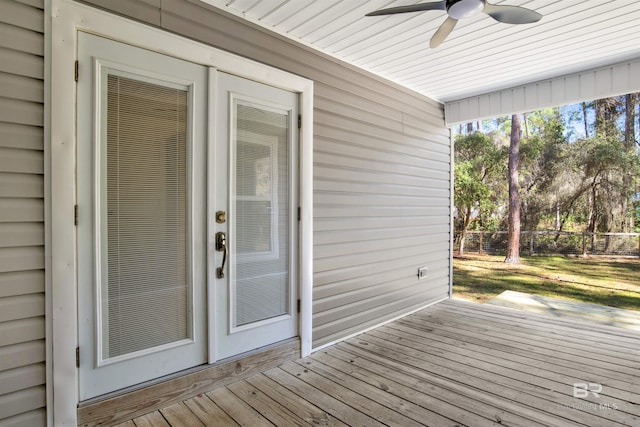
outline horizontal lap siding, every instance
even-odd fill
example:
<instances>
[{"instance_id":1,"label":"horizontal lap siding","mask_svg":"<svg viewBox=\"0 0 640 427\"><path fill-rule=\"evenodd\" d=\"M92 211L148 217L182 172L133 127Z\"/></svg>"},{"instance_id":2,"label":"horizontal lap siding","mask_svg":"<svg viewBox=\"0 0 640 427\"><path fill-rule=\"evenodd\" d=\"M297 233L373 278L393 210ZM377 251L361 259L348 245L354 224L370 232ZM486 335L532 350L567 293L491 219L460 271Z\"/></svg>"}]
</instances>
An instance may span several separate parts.
<instances>
[{"instance_id":1,"label":"horizontal lap siding","mask_svg":"<svg viewBox=\"0 0 640 427\"><path fill-rule=\"evenodd\" d=\"M447 296L449 269L449 215L450 155L448 131L431 118L440 108L426 102L420 109L415 106L389 108L379 102L376 107L359 96L329 92L329 97L324 98L319 84L315 107L314 174L314 346L319 346L342 338ZM417 269L422 266L429 266L429 277L425 280L417 280ZM389 97L403 97L389 88Z\"/></svg>"},{"instance_id":2,"label":"horizontal lap siding","mask_svg":"<svg viewBox=\"0 0 640 427\"><path fill-rule=\"evenodd\" d=\"M448 296L449 268L450 145L449 132L445 126L442 105L355 68L242 22L196 0L110 2L106 0L91 0L86 2L138 20L314 80L314 288L313 347L339 339ZM417 269L422 266L429 267L428 279L417 280Z\"/></svg>"},{"instance_id":3,"label":"horizontal lap siding","mask_svg":"<svg viewBox=\"0 0 640 427\"><path fill-rule=\"evenodd\" d=\"M0 3L0 426L33 426L46 425L45 398L45 340L44 251L44 142L43 130L44 114L44 1L34 0L5 0Z\"/></svg>"}]
</instances>

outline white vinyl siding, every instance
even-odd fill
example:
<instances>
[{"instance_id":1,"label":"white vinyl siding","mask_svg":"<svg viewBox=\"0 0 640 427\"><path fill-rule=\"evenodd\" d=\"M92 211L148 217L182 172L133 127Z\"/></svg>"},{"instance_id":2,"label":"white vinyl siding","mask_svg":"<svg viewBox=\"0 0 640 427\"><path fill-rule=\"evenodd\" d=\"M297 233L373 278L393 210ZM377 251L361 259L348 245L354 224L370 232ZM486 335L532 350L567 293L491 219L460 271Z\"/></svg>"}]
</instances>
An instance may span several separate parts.
<instances>
[{"instance_id":1,"label":"white vinyl siding","mask_svg":"<svg viewBox=\"0 0 640 427\"><path fill-rule=\"evenodd\" d=\"M44 238L44 141L43 132L44 110L44 2L39 0L21 1L5 0L0 3L0 426L46 426L45 399L45 355Z\"/></svg>"},{"instance_id":2,"label":"white vinyl siding","mask_svg":"<svg viewBox=\"0 0 640 427\"><path fill-rule=\"evenodd\" d=\"M525 85L471 97L446 103L445 107L447 124L451 125L535 110L631 93L640 92L640 58L605 67L532 83Z\"/></svg>"},{"instance_id":3,"label":"white vinyl siding","mask_svg":"<svg viewBox=\"0 0 640 427\"><path fill-rule=\"evenodd\" d=\"M160 9L161 27L168 30L302 76L314 80L314 279L313 346L318 347L447 297L449 287L450 141L441 104L370 74L274 35L198 1L185 0L163 3ZM132 12L141 2L114 3L104 0L89 0L93 4L153 25L156 18ZM417 269L423 266L429 267L428 279L417 281Z\"/></svg>"}]
</instances>

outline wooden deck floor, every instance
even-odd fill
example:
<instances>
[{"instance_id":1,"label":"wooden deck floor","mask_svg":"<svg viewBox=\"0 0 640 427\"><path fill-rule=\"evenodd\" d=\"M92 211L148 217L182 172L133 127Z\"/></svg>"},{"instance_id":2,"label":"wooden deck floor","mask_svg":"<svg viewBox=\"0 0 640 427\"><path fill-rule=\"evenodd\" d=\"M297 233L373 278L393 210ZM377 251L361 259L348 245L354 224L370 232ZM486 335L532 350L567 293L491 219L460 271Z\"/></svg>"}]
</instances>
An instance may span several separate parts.
<instances>
[{"instance_id":1,"label":"wooden deck floor","mask_svg":"<svg viewBox=\"0 0 640 427\"><path fill-rule=\"evenodd\" d=\"M632 331L545 316L508 309L453 300L442 303L314 354L307 358L285 364L257 375L124 423L125 426L319 426L511 426L640 426L640 334ZM593 392L586 398L574 397L574 383L585 383Z\"/></svg>"}]
</instances>

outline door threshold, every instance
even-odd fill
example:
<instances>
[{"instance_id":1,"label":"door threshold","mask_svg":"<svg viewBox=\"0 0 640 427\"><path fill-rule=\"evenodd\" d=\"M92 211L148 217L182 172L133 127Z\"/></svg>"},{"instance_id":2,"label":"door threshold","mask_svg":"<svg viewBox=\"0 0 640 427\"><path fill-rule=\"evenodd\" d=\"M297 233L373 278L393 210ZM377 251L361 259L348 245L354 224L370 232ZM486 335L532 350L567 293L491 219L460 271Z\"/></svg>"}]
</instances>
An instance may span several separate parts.
<instances>
[{"instance_id":1,"label":"door threshold","mask_svg":"<svg viewBox=\"0 0 640 427\"><path fill-rule=\"evenodd\" d=\"M202 365L157 379L80 402L78 406L78 425L86 426L111 425L126 421L183 400L273 368L287 361L300 358L300 339L296 337L263 347L207 365Z\"/></svg>"}]
</instances>

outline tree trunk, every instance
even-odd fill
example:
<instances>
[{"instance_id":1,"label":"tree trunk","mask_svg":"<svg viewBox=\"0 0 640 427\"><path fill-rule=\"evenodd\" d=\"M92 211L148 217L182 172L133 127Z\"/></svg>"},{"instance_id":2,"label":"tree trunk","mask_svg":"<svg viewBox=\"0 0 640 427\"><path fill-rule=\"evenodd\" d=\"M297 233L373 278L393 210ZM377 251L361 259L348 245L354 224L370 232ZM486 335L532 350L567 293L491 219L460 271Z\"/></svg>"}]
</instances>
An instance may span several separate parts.
<instances>
[{"instance_id":1,"label":"tree trunk","mask_svg":"<svg viewBox=\"0 0 640 427\"><path fill-rule=\"evenodd\" d=\"M587 113L587 106L586 102L582 102L581 104L582 106L583 118L584 122L585 138L589 138L588 120Z\"/></svg>"},{"instance_id":2,"label":"tree trunk","mask_svg":"<svg viewBox=\"0 0 640 427\"><path fill-rule=\"evenodd\" d=\"M556 196L556 231L560 231L561 223L561 211L560 200L558 196Z\"/></svg>"},{"instance_id":3,"label":"tree trunk","mask_svg":"<svg viewBox=\"0 0 640 427\"><path fill-rule=\"evenodd\" d=\"M599 99L594 101L595 105L595 112L596 114L595 119L595 123L596 135L606 135L606 104L604 99Z\"/></svg>"},{"instance_id":4,"label":"tree trunk","mask_svg":"<svg viewBox=\"0 0 640 427\"><path fill-rule=\"evenodd\" d=\"M635 147L635 114L636 94L627 94L625 97L625 147L628 151L632 151ZM633 230L633 213L629 211L632 204L633 184L631 175L626 174L623 178L623 190L624 192L622 200L622 232L629 232Z\"/></svg>"},{"instance_id":5,"label":"tree trunk","mask_svg":"<svg viewBox=\"0 0 640 427\"><path fill-rule=\"evenodd\" d=\"M635 138L635 105L636 101L635 98L635 94L627 94L625 97L625 146L628 150L632 150L634 148Z\"/></svg>"},{"instance_id":6,"label":"tree trunk","mask_svg":"<svg viewBox=\"0 0 640 427\"><path fill-rule=\"evenodd\" d=\"M463 229L461 232L459 244L459 248L458 255L460 258L464 257L464 255L466 236L467 232Z\"/></svg>"},{"instance_id":7,"label":"tree trunk","mask_svg":"<svg viewBox=\"0 0 640 427\"><path fill-rule=\"evenodd\" d=\"M520 207L519 184L519 154L520 148L521 126L520 116L515 113L512 117L511 138L509 152L509 161L508 165L509 177L509 223L507 249L505 262L510 263L520 263L519 245L520 239Z\"/></svg>"},{"instance_id":8,"label":"tree trunk","mask_svg":"<svg viewBox=\"0 0 640 427\"><path fill-rule=\"evenodd\" d=\"M470 222L471 216L471 209L468 205L466 214L463 223L460 240L459 247L459 257L463 257L464 255L465 245L468 227Z\"/></svg>"},{"instance_id":9,"label":"tree trunk","mask_svg":"<svg viewBox=\"0 0 640 427\"><path fill-rule=\"evenodd\" d=\"M591 234L591 239L590 248L591 252L595 252L596 239L595 234L597 230L598 226L597 197L598 199L597 184L594 182L591 189L591 193L589 197L589 221L588 230Z\"/></svg>"}]
</instances>

